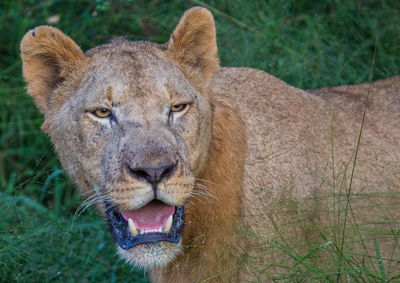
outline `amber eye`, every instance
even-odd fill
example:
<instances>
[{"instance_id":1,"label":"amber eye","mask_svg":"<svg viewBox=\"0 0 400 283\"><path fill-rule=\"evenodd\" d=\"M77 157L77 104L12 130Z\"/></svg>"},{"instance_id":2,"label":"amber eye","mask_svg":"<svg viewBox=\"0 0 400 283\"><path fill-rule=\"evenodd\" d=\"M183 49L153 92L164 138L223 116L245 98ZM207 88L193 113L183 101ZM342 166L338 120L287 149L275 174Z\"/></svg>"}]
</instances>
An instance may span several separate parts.
<instances>
[{"instance_id":1,"label":"amber eye","mask_svg":"<svg viewBox=\"0 0 400 283\"><path fill-rule=\"evenodd\" d=\"M174 105L170 107L171 112L180 112L184 110L184 108L185 110L188 104L176 104L178 105Z\"/></svg>"},{"instance_id":2,"label":"amber eye","mask_svg":"<svg viewBox=\"0 0 400 283\"><path fill-rule=\"evenodd\" d=\"M99 108L101 109L98 109L92 112L94 115L100 118L106 118L110 116L111 112L109 109L103 108Z\"/></svg>"}]
</instances>

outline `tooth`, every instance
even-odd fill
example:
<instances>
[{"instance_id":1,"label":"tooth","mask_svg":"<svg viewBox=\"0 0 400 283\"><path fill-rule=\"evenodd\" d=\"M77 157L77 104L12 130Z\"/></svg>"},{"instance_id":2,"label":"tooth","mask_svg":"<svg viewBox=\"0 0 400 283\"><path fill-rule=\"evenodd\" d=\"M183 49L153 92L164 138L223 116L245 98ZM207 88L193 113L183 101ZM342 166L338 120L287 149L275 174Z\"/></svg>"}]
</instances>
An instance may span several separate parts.
<instances>
[{"instance_id":1,"label":"tooth","mask_svg":"<svg viewBox=\"0 0 400 283\"><path fill-rule=\"evenodd\" d=\"M169 232L171 228L173 219L172 215L170 215L167 220L166 224L163 230L165 231L163 232Z\"/></svg>"},{"instance_id":2,"label":"tooth","mask_svg":"<svg viewBox=\"0 0 400 283\"><path fill-rule=\"evenodd\" d=\"M134 223L130 217L128 220L129 229L132 236L136 236L138 233L137 229Z\"/></svg>"}]
</instances>

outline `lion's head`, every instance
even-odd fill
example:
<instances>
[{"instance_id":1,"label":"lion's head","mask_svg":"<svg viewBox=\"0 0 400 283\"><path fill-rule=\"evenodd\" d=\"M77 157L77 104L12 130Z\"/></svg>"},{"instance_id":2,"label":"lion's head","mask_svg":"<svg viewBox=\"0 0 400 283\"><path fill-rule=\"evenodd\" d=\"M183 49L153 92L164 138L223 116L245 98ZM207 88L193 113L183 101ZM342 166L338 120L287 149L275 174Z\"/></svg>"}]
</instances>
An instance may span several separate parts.
<instances>
[{"instance_id":1,"label":"lion's head","mask_svg":"<svg viewBox=\"0 0 400 283\"><path fill-rule=\"evenodd\" d=\"M28 84L28 91L45 116L44 131L49 134L64 168L76 182L82 194L96 203L97 207L107 218L121 255L134 264L145 267L161 266L172 260L181 250L185 206L189 203L196 181L204 169L207 161L211 138L212 108L205 90L218 67L217 51L213 18L207 10L200 8L193 8L184 15L167 43L163 45L117 39L83 53L71 39L55 28L42 26L28 32L20 43L24 77Z\"/></svg>"}]
</instances>

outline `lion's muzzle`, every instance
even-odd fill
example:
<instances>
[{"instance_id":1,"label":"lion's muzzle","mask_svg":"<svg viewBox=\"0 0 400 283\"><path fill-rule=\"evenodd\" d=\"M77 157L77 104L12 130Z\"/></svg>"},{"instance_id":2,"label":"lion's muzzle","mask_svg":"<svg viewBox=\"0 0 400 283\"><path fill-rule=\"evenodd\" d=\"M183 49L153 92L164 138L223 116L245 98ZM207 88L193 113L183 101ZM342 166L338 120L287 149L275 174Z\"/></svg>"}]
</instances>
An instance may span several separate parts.
<instances>
[{"instance_id":1,"label":"lion's muzzle","mask_svg":"<svg viewBox=\"0 0 400 283\"><path fill-rule=\"evenodd\" d=\"M146 129L136 129L135 134L141 133L140 137L136 135L125 136L121 145L119 159L115 164L121 165L113 167L119 169L122 177L120 183L109 183L109 198L106 203L106 213L114 239L122 249L128 249L143 244L149 244L162 241L179 243L183 229L184 219L184 196L181 200L176 198L178 192L185 188L190 189L192 186L182 173L184 161L178 158L176 140L167 133L159 133Z\"/></svg>"}]
</instances>

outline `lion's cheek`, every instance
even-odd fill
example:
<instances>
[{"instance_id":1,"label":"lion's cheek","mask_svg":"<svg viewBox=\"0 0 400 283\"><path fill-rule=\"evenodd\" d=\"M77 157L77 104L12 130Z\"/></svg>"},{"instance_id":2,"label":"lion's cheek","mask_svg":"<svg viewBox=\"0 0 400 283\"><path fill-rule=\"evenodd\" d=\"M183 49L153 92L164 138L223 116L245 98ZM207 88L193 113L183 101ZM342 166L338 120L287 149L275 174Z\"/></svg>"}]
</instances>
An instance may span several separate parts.
<instances>
[{"instance_id":1,"label":"lion's cheek","mask_svg":"<svg viewBox=\"0 0 400 283\"><path fill-rule=\"evenodd\" d=\"M107 140L98 133L100 132L88 131L81 137L86 147L79 149L79 152L75 153L77 155L77 159L81 161L82 165L83 173L90 176L90 181L93 186L103 186L105 180L104 169L104 165L107 161L105 159ZM102 142L99 142L99 139L102 139Z\"/></svg>"},{"instance_id":2,"label":"lion's cheek","mask_svg":"<svg viewBox=\"0 0 400 283\"><path fill-rule=\"evenodd\" d=\"M190 167L194 176L199 176L201 171L203 170L208 157L207 152L208 154L211 138L211 123L207 110L202 114L194 115L189 118L191 120L185 131L182 135L182 137L185 142L187 150L187 154L190 160ZM200 120L200 115L202 117Z\"/></svg>"}]
</instances>

